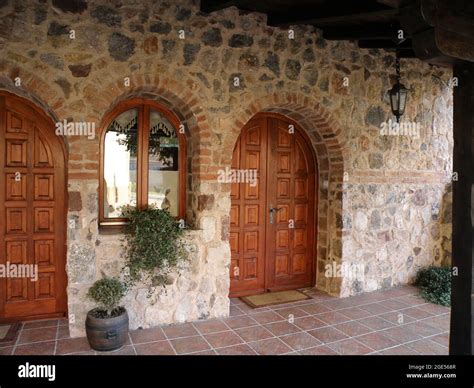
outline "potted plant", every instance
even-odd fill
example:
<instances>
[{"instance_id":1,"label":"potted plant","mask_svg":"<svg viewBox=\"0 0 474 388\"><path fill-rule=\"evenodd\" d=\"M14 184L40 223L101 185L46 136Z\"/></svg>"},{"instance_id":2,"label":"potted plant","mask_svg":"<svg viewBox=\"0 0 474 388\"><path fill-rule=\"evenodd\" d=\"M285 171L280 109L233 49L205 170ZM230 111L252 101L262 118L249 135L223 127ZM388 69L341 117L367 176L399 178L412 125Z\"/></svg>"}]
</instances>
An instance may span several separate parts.
<instances>
[{"instance_id":1,"label":"potted plant","mask_svg":"<svg viewBox=\"0 0 474 388\"><path fill-rule=\"evenodd\" d=\"M119 306L121 300L125 295L127 291L126 285L118 279L110 277L104 277L94 283L89 290L87 295L99 305L88 312L86 320L86 332L89 343L93 349L101 351L109 351L117 349L121 347L125 344L127 338L129 326L129 320L127 312L124 307Z\"/></svg>"}]
</instances>

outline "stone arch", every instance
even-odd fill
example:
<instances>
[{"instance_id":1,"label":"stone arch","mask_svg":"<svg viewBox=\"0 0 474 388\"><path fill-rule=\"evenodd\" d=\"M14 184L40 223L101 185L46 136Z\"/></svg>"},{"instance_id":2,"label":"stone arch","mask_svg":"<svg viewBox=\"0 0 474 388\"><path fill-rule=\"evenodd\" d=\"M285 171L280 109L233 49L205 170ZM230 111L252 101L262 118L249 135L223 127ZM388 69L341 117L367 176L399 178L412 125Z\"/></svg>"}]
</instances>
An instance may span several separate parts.
<instances>
[{"instance_id":1,"label":"stone arch","mask_svg":"<svg viewBox=\"0 0 474 388\"><path fill-rule=\"evenodd\" d=\"M298 124L306 133L311 142L317 161L319 173L317 222L316 287L324 291L339 296L342 278L328 278L324 276L326 264L330 264L334 261L339 264L342 260L342 186L344 179L344 172L348 166L346 165L348 149L344 134L337 122L318 102L315 98L299 93L284 93L277 93L252 100L234 113L231 122L231 134L227 138L225 149L232 151L241 130L248 121L259 112L271 112L278 113L289 118ZM233 151L222 153L221 165L230 166Z\"/></svg>"}]
</instances>

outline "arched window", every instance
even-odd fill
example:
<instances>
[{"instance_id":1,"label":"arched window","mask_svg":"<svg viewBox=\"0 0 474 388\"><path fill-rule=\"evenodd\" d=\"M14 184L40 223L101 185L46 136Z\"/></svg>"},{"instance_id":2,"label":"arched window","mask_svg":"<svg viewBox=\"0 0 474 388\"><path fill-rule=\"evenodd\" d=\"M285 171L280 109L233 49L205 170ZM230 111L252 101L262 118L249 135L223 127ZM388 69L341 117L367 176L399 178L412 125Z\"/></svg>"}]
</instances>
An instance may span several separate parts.
<instances>
[{"instance_id":1,"label":"arched window","mask_svg":"<svg viewBox=\"0 0 474 388\"><path fill-rule=\"evenodd\" d=\"M133 99L120 104L104 118L101 134L100 177L99 196L100 226L123 224L127 220L123 216L121 209L123 205L131 205L143 208L152 204L160 208L169 210L172 215L184 219L185 213L186 140L183 127L173 113L157 103L140 99Z\"/></svg>"}]
</instances>

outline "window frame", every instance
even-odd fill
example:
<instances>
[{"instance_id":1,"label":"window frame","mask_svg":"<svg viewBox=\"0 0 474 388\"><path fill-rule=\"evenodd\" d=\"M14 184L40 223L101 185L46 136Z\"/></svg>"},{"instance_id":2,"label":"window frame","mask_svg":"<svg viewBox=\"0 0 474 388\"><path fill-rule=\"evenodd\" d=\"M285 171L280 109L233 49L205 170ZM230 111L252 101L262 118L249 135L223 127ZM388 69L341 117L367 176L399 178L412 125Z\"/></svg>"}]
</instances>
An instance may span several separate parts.
<instances>
[{"instance_id":1,"label":"window frame","mask_svg":"<svg viewBox=\"0 0 474 388\"><path fill-rule=\"evenodd\" d=\"M185 219L186 211L186 156L187 144L186 135L180 132L180 126L182 123L173 112L159 103L142 98L133 98L119 103L110 111L106 114L102 121L100 128L99 181L99 226L102 228L111 228L122 227L127 223L128 219L124 217L106 218L104 215L104 172L105 138L107 129L113 120L121 114L130 109L137 109L138 113L137 122L137 195L137 207L141 209L145 208L148 204L149 155L148 150L150 126L150 109L154 109L168 120L174 128L179 142L179 157L178 161L179 165L178 170L179 174L178 185L179 194L178 197L178 219Z\"/></svg>"}]
</instances>

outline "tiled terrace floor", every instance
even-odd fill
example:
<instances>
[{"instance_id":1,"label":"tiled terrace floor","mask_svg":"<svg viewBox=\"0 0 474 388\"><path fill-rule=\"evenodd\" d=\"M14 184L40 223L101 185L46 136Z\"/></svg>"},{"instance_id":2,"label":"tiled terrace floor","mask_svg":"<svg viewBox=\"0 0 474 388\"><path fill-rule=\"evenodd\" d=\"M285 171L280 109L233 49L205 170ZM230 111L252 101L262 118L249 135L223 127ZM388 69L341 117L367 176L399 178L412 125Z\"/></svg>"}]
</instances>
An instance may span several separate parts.
<instances>
[{"instance_id":1,"label":"tiled terrace floor","mask_svg":"<svg viewBox=\"0 0 474 388\"><path fill-rule=\"evenodd\" d=\"M418 292L416 288L406 286L383 291L378 291L344 299L333 298L318 292L313 293L310 300L257 309L252 309L238 299L232 299L230 318L196 322L129 332L129 341L123 348L113 352L102 353L91 350L85 338L68 338L67 322L63 320L49 320L24 323L15 343L10 346L0 347L0 354L31 355L61 354L160 355L189 354L200 355L253 355L257 354L268 355L293 354L311 355L364 354L393 354L416 355L448 354L449 324L450 309L425 302L417 296Z\"/></svg>"}]
</instances>

